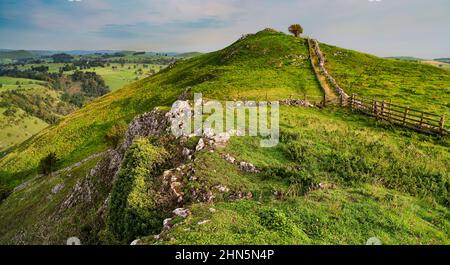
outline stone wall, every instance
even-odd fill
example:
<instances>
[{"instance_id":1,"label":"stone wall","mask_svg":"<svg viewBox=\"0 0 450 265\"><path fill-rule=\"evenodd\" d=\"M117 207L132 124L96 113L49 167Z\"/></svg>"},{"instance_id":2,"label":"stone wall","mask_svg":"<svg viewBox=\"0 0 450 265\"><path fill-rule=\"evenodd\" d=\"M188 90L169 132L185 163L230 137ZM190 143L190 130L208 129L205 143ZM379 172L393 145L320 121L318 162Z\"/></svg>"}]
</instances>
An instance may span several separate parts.
<instances>
[{"instance_id":1,"label":"stone wall","mask_svg":"<svg viewBox=\"0 0 450 265\"><path fill-rule=\"evenodd\" d=\"M313 48L318 59L319 67L321 72L326 78L328 82L336 92L337 94L345 99L349 97L345 92L337 83L335 79L330 75L325 66L325 59L322 52L321 51L317 40L313 39L311 39L313 46Z\"/></svg>"}]
</instances>

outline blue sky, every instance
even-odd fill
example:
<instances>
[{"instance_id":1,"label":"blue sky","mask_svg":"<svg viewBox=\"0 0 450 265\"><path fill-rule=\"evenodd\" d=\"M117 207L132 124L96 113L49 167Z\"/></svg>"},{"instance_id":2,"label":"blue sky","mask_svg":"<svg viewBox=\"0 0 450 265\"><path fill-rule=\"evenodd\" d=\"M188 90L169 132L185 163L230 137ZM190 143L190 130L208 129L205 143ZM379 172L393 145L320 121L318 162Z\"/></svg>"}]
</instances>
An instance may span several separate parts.
<instances>
[{"instance_id":1,"label":"blue sky","mask_svg":"<svg viewBox=\"0 0 450 265\"><path fill-rule=\"evenodd\" d=\"M219 49L233 42L243 34L255 32L267 27L285 31L290 24L299 23L303 25L306 34L324 42L381 56L406 55L428 58L450 57L450 0L444 0L239 0L64 0L0 0L0 48L69 50L74 49L121 49L155 51L210 51Z\"/></svg>"}]
</instances>

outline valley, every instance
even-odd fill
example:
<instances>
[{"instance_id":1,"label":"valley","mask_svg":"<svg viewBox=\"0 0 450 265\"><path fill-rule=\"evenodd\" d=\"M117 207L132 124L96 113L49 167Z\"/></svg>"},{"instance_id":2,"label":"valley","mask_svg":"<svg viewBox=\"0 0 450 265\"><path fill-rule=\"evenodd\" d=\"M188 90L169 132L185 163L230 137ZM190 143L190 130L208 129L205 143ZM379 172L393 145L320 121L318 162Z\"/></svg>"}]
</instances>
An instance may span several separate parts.
<instances>
[{"instance_id":1,"label":"valley","mask_svg":"<svg viewBox=\"0 0 450 265\"><path fill-rule=\"evenodd\" d=\"M47 53L43 55L25 51L9 52L0 52L0 57L10 60L0 65L0 70L3 72L0 76L0 119L1 123L0 136L0 158L16 145L24 141L59 119L90 101L93 97L83 92L79 83L70 80L76 71L87 73L92 72L97 74L105 84L109 91L114 91L126 85L156 73L175 60L175 57L152 54L135 54L135 52L127 52L108 54L91 53L84 55L66 55L67 59L57 53L51 55ZM67 60L67 62L52 62L56 60Z\"/></svg>"}]
</instances>

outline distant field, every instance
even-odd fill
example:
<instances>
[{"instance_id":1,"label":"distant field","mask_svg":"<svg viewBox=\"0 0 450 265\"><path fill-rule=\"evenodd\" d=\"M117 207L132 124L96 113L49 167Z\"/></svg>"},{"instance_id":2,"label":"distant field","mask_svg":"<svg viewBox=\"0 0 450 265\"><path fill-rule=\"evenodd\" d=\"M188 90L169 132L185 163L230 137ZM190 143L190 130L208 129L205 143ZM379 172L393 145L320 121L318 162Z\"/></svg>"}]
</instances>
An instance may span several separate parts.
<instances>
[{"instance_id":1,"label":"distant field","mask_svg":"<svg viewBox=\"0 0 450 265\"><path fill-rule=\"evenodd\" d=\"M81 71L93 71L100 75L105 81L112 91L116 90L131 82L139 80L151 74L148 72L152 70L158 72L165 66L161 65L151 64L146 64L148 68L144 68L144 64L129 63L123 64L115 63L111 63L109 66L84 69ZM28 64L24 66L19 67L19 69L30 69L33 67L40 66L44 65L49 67L49 72L58 72L60 68L65 65L61 63L47 63L45 64ZM139 69L142 69L142 74L139 74ZM71 72L64 72L69 74L73 72Z\"/></svg>"},{"instance_id":2,"label":"distant field","mask_svg":"<svg viewBox=\"0 0 450 265\"><path fill-rule=\"evenodd\" d=\"M139 80L150 75L149 71L152 70L156 72L160 71L164 67L160 65L148 65L148 68L143 68L143 64L125 64L123 65L115 63L111 63L109 67L98 67L94 68L84 69L81 71L94 71L103 78L112 91L116 90L131 82ZM139 69L142 69L142 74L139 74Z\"/></svg>"},{"instance_id":3,"label":"distant field","mask_svg":"<svg viewBox=\"0 0 450 265\"><path fill-rule=\"evenodd\" d=\"M12 90L15 89L19 88L28 89L45 86L45 82L31 79L19 78L0 76L0 91Z\"/></svg>"},{"instance_id":4,"label":"distant field","mask_svg":"<svg viewBox=\"0 0 450 265\"><path fill-rule=\"evenodd\" d=\"M432 60L424 60L426 61L422 61L422 63L431 65L442 68L446 69L450 69L450 64L448 63Z\"/></svg>"}]
</instances>

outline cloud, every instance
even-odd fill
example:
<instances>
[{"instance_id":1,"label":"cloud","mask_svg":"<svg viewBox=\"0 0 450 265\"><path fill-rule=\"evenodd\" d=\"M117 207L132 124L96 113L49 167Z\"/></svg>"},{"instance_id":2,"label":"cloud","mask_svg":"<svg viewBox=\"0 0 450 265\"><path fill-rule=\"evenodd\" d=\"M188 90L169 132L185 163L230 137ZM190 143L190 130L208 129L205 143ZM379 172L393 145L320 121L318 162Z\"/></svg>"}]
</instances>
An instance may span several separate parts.
<instances>
[{"instance_id":1,"label":"cloud","mask_svg":"<svg viewBox=\"0 0 450 265\"><path fill-rule=\"evenodd\" d=\"M268 26L285 31L290 23L301 23L305 29L305 33L326 42L340 46L364 51L382 56L395 55L412 55L424 57L450 56L450 30L447 26L450 22L450 3L446 0L423 1L419 0L372 1L366 0L240 0L135 0L131 1L115 0L24 0L20 1L0 0L0 35L9 37L0 39L0 46L12 48L103 49L173 50L180 51L194 50L209 51L223 47L232 42L243 34L260 30Z\"/></svg>"}]
</instances>

